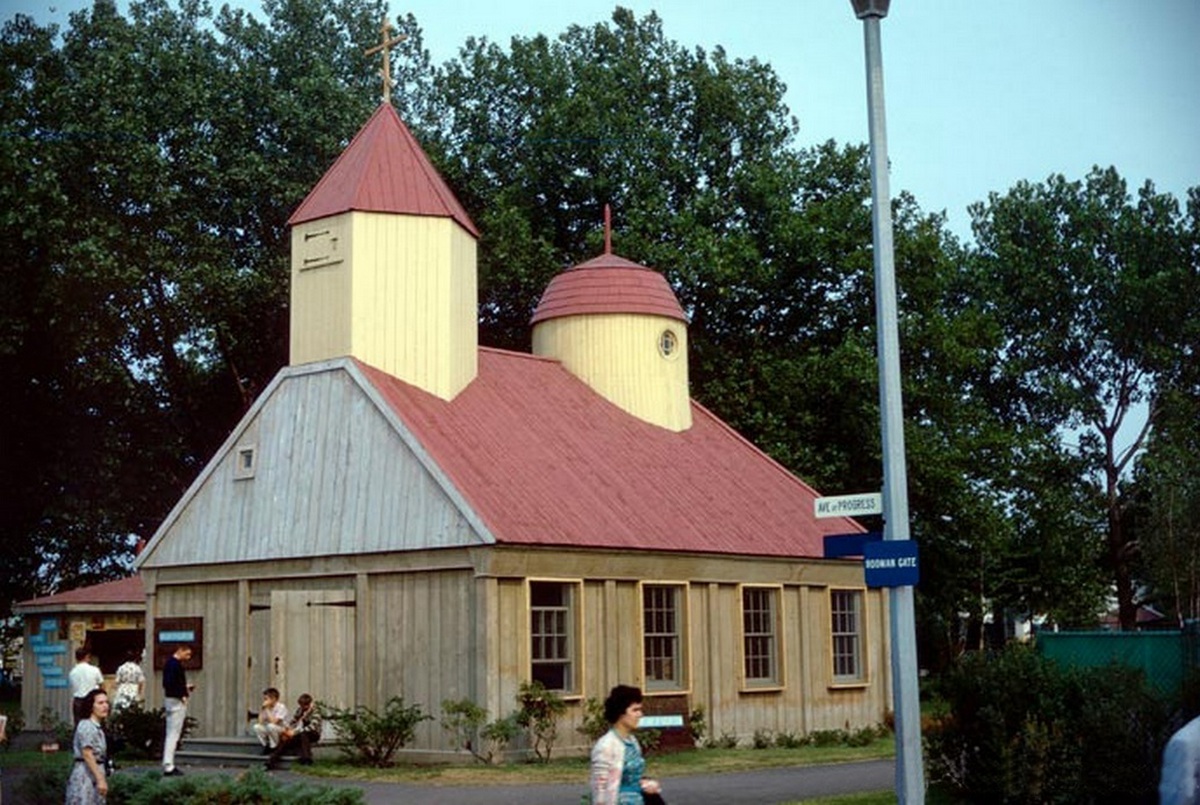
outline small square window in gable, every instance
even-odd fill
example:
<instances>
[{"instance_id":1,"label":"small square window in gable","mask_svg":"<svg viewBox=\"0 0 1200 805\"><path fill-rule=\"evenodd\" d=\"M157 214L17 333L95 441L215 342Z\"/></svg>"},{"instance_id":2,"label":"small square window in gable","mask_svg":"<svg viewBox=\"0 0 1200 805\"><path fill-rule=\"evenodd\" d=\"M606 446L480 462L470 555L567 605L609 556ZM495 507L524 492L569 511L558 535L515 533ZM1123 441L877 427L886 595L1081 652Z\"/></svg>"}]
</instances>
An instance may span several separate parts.
<instances>
[{"instance_id":1,"label":"small square window in gable","mask_svg":"<svg viewBox=\"0 0 1200 805\"><path fill-rule=\"evenodd\" d=\"M254 445L241 445L236 448L234 459L234 479L237 480L249 479L254 477L257 463L256 450Z\"/></svg>"}]
</instances>

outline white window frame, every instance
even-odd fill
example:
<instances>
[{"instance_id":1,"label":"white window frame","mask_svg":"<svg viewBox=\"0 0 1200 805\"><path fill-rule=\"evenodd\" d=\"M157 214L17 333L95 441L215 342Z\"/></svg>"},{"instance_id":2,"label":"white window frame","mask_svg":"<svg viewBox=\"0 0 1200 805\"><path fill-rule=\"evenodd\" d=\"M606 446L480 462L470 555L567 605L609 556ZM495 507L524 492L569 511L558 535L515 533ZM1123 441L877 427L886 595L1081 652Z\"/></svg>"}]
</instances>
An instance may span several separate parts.
<instances>
[{"instance_id":1,"label":"white window frame","mask_svg":"<svg viewBox=\"0 0 1200 805\"><path fill-rule=\"evenodd\" d=\"M257 465L257 456L256 445L252 443L238 445L235 449L233 473L234 480L243 480L253 478L255 474Z\"/></svg>"},{"instance_id":2,"label":"white window frame","mask_svg":"<svg viewBox=\"0 0 1200 805\"><path fill-rule=\"evenodd\" d=\"M830 636L830 673L833 687L852 687L865 685L869 682L866 658L866 620L867 597L864 588L829 588ZM847 599L853 603L853 607L847 608L838 599ZM850 668L847 663L855 667Z\"/></svg>"},{"instance_id":3,"label":"white window frame","mask_svg":"<svg viewBox=\"0 0 1200 805\"><path fill-rule=\"evenodd\" d=\"M582 670L580 638L581 632L582 580L530 578L527 582L528 619L529 677L531 681L540 679L534 670L537 665L564 665L564 687L545 686L567 698L580 695L582 688ZM539 657L538 647L548 645L543 641L555 639L556 632L538 633L537 628L545 623L545 617L558 614L562 616L556 618L555 626L564 629L565 646L561 656ZM565 606L534 606L534 594L536 585L558 585L567 593Z\"/></svg>"},{"instance_id":4,"label":"white window frame","mask_svg":"<svg viewBox=\"0 0 1200 805\"><path fill-rule=\"evenodd\" d=\"M747 584L738 586L739 622L740 674L744 691L779 690L785 686L782 617L783 593L781 585L768 585ZM768 666L766 675L751 676L751 663L761 663L761 653L749 651L751 641L765 640L768 651L765 660ZM757 619L748 630L747 594L765 595L771 607L764 613L759 607L753 610ZM761 627L770 625L770 631L763 631Z\"/></svg>"},{"instance_id":5,"label":"white window frame","mask_svg":"<svg viewBox=\"0 0 1200 805\"><path fill-rule=\"evenodd\" d=\"M690 646L688 642L689 611L688 606L688 586L686 582L661 581L647 581L639 584L639 600L641 616L641 658L642 684L647 694L662 692L678 693L688 690L690 678ZM646 595L661 591L672 592L671 611L673 629L662 629L662 623L648 622L650 613L647 608ZM668 679L653 678L651 674L651 664L656 658L651 648L651 640L673 640L675 648L669 659L675 673Z\"/></svg>"}]
</instances>

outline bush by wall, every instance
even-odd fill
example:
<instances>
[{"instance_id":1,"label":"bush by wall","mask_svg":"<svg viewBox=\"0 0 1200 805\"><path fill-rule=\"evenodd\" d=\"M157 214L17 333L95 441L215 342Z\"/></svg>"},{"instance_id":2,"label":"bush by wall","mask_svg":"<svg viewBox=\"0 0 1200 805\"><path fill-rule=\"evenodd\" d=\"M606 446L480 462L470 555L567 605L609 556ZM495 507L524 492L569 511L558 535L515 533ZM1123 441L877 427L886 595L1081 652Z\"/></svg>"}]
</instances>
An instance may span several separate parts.
<instances>
[{"instance_id":1,"label":"bush by wall","mask_svg":"<svg viewBox=\"0 0 1200 805\"><path fill-rule=\"evenodd\" d=\"M1148 685L1141 671L1115 666L1078 669L1064 668L1024 646L1013 645L998 653L968 655L944 676L940 691L949 704L949 713L931 720L925 735L930 778L952 784L972 802L1029 804L1154 803L1163 746L1171 733L1170 707Z\"/></svg>"}]
</instances>

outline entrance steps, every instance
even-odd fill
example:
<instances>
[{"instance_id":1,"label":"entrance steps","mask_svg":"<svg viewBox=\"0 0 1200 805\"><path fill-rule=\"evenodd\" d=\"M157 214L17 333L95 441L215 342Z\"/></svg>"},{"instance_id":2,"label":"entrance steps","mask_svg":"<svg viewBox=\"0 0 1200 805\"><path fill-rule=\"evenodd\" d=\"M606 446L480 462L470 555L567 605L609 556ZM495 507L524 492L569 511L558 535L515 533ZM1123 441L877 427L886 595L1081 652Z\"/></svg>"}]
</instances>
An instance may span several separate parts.
<instances>
[{"instance_id":1,"label":"entrance steps","mask_svg":"<svg viewBox=\"0 0 1200 805\"><path fill-rule=\"evenodd\" d=\"M237 737L186 737L175 754L178 763L209 766L251 767L264 765L267 758L259 741L253 737L241 736ZM295 754L285 754L280 759L278 768L287 768L298 761L299 756Z\"/></svg>"}]
</instances>

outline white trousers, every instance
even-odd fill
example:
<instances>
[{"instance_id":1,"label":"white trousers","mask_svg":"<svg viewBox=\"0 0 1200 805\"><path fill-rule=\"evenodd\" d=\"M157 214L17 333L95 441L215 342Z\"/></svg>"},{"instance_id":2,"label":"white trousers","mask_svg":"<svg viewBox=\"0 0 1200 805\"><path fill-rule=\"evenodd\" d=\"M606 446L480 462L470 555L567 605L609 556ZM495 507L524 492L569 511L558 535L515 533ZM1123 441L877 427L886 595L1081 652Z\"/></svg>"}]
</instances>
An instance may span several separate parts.
<instances>
[{"instance_id":1,"label":"white trousers","mask_svg":"<svg viewBox=\"0 0 1200 805\"><path fill-rule=\"evenodd\" d=\"M163 701L166 715L166 731L163 752L162 763L164 771L171 772L175 767L174 759L177 746L182 736L187 710L186 702L181 699L168 697Z\"/></svg>"},{"instance_id":2,"label":"white trousers","mask_svg":"<svg viewBox=\"0 0 1200 805\"><path fill-rule=\"evenodd\" d=\"M284 730L283 724L255 722L252 726L252 730L262 745L274 748L278 746L281 734Z\"/></svg>"}]
</instances>

